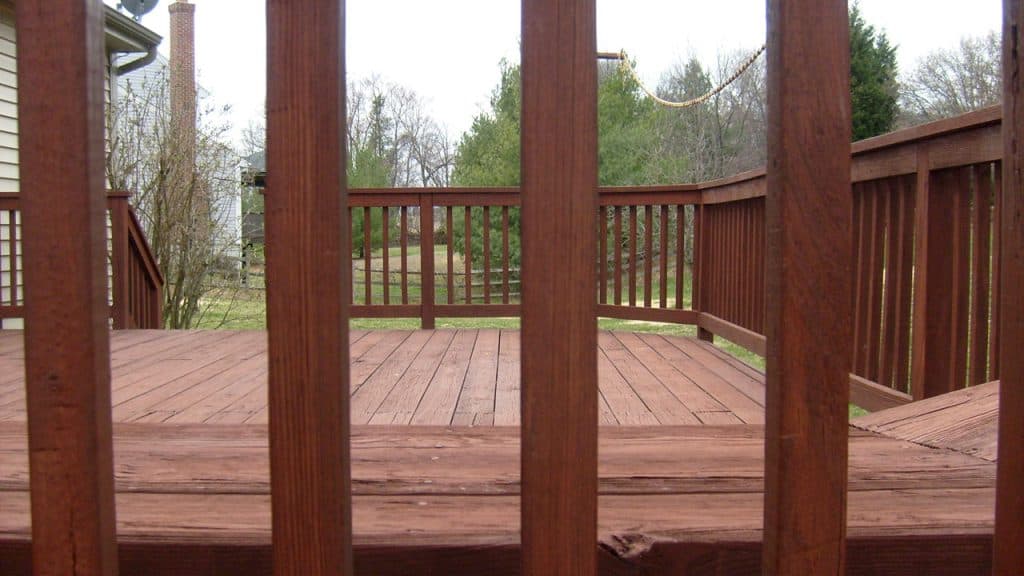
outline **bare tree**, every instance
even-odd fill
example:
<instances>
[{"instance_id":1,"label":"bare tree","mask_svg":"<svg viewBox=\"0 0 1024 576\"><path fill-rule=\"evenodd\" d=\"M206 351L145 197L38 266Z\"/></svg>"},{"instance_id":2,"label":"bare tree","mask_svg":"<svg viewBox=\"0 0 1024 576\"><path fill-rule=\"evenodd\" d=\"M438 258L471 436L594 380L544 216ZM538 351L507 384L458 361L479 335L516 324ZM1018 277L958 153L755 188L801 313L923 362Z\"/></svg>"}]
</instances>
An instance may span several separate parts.
<instances>
[{"instance_id":1,"label":"bare tree","mask_svg":"<svg viewBox=\"0 0 1024 576\"><path fill-rule=\"evenodd\" d=\"M934 51L920 59L915 68L902 79L900 93L902 116L899 124L906 126L953 116L999 103L1002 95L1001 80L1001 37L994 31L984 36L963 38L957 48Z\"/></svg>"},{"instance_id":2,"label":"bare tree","mask_svg":"<svg viewBox=\"0 0 1024 576\"><path fill-rule=\"evenodd\" d=\"M755 62L733 82L702 104L683 109L659 108L655 126L659 146L650 168L658 172L655 181L706 181L754 168L763 164L765 159L766 109L765 66L763 59ZM684 64L677 64L664 75L658 90L659 96L672 101L684 101L704 95L728 79L749 56L749 52L734 52L718 56L713 68L709 71L697 58L691 58Z\"/></svg>"},{"instance_id":3,"label":"bare tree","mask_svg":"<svg viewBox=\"0 0 1024 576\"><path fill-rule=\"evenodd\" d=\"M364 149L374 140L373 146L386 167L388 185L396 187L445 186L449 185L454 159L454 147L445 130L427 113L425 103L417 93L406 87L386 82L375 76L350 83L348 90L348 127L349 149L353 151Z\"/></svg>"},{"instance_id":4,"label":"bare tree","mask_svg":"<svg viewBox=\"0 0 1024 576\"><path fill-rule=\"evenodd\" d=\"M107 176L111 188L133 192L132 201L166 281L163 310L165 325L170 328L191 328L208 312L214 296L230 284L220 281L237 272L237 194L238 156L227 143L227 124L215 121L215 110L200 107L194 143L189 142L194 132L180 128L171 118L166 71L145 76L137 85L128 84L111 108L109 123L110 147L107 159Z\"/></svg>"}]
</instances>

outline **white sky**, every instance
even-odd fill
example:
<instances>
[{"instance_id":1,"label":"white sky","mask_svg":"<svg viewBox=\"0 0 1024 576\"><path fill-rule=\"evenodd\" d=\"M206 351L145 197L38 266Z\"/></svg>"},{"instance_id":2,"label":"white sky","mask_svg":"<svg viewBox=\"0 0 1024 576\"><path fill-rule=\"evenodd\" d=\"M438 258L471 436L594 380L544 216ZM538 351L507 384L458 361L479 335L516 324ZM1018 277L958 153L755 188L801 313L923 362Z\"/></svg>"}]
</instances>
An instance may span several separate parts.
<instances>
[{"instance_id":1,"label":"white sky","mask_svg":"<svg viewBox=\"0 0 1024 576\"><path fill-rule=\"evenodd\" d=\"M498 62L503 58L518 60L520 2L516 0L347 0L347 55L350 80L374 75L409 87L424 97L431 114L456 137L469 127L474 116L487 107L490 93L498 80ZM598 50L607 51L625 50L638 61L639 73L652 88L669 67L694 55L710 63L719 51L754 50L765 41L765 0L697 0L693 1L641 0L598 0ZM218 105L231 105L236 137L245 125L262 114L265 91L265 0L192 0L196 7L196 44L198 80ZM981 34L1001 28L1001 2L997 0L859 0L865 20L886 32L891 42L897 45L900 68L909 70L918 58L935 49L955 46L962 36ZM166 38L160 50L166 55L169 46L167 0L163 1L141 22ZM114 6L117 0L104 0Z\"/></svg>"}]
</instances>

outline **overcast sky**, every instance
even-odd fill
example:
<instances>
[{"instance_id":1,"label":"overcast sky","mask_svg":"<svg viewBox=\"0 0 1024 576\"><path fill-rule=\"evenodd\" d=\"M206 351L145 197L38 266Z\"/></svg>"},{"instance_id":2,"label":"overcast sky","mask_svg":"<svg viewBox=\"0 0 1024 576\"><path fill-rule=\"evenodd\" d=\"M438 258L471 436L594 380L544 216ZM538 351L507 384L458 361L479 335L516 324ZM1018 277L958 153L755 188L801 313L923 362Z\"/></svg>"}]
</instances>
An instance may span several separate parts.
<instances>
[{"instance_id":1,"label":"overcast sky","mask_svg":"<svg viewBox=\"0 0 1024 576\"><path fill-rule=\"evenodd\" d=\"M455 137L469 127L474 116L486 108L490 93L498 80L498 62L503 58L518 61L520 0L347 0L347 51L349 79L375 75L411 88L424 97L433 116ZM753 51L765 41L765 0L598 0L598 50L607 51L625 50L637 61L640 74L653 88L665 71L694 54L708 63L721 51ZM196 0L196 41L198 80L218 105L231 105L230 121L236 126L235 134L263 112L265 89L265 0ZM1001 2L997 0L859 0L865 20L886 32L891 42L897 45L900 69L910 69L918 58L935 49L955 46L963 36L983 34L1001 28ZM141 23L166 37L160 51L168 54L168 0L163 0ZM114 6L118 0L104 0Z\"/></svg>"}]
</instances>

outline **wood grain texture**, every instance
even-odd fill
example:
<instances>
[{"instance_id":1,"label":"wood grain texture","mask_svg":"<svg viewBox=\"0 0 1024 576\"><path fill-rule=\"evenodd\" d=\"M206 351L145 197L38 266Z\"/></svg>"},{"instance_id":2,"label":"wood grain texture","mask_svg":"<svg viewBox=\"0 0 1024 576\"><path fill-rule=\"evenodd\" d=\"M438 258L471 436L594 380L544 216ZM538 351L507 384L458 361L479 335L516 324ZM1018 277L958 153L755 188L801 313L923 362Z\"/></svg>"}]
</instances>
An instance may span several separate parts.
<instances>
[{"instance_id":1,"label":"wood grain texture","mask_svg":"<svg viewBox=\"0 0 1024 576\"><path fill-rule=\"evenodd\" d=\"M519 435L515 428L370 426L353 428L354 552L356 570L371 574L520 574L518 523L520 486L517 459ZM764 460L762 426L659 426L603 429L600 438L599 485L600 497L598 574L759 574ZM122 574L269 574L270 558L267 428L263 426L222 426L116 425L115 436ZM977 574L990 560L995 464L978 458L854 430L850 438L850 574ZM22 575L28 528L24 426L0 424L0 560L7 574Z\"/></svg>"},{"instance_id":2,"label":"wood grain texture","mask_svg":"<svg viewBox=\"0 0 1024 576\"><path fill-rule=\"evenodd\" d=\"M267 6L268 70L267 119L268 191L266 202L270 455L272 492L273 558L276 575L352 575L350 470L349 465L349 357L347 285L352 271L343 263L350 252L345 185L344 6L343 0L318 0L311 2L270 1ZM365 230L370 231L368 208L364 211Z\"/></svg>"},{"instance_id":3,"label":"wood grain texture","mask_svg":"<svg viewBox=\"0 0 1024 576\"><path fill-rule=\"evenodd\" d=\"M878 411L851 421L851 425L860 429L934 448L952 450L995 463L997 456L997 427L1000 387L998 381L961 390L897 407Z\"/></svg>"},{"instance_id":4,"label":"wood grain texture","mask_svg":"<svg viewBox=\"0 0 1024 576\"><path fill-rule=\"evenodd\" d=\"M504 329L497 344L496 333L474 330L350 332L351 410L356 420L365 422L425 425L451 425L458 405L459 422L482 422L493 413L495 425L520 425L520 332ZM116 331L112 333L112 402L114 422L223 423L267 423L267 334L257 331ZM609 418L602 425L656 423L652 410L679 415L674 421L701 421L730 418L733 422L764 423L764 375L705 343L686 337L601 331L597 348L609 361L601 366L597 374ZM0 422L25 422L22 334L8 331L0 334ZM648 383L650 371L673 396L666 396ZM625 355L617 341L630 350Z\"/></svg>"},{"instance_id":5,"label":"wood grain texture","mask_svg":"<svg viewBox=\"0 0 1024 576\"><path fill-rule=\"evenodd\" d=\"M35 575L117 575L111 427L110 376L106 263L106 208L104 184L104 59L103 6L97 2L78 0L58 4L23 2L17 4L18 65L21 187L23 191L25 359L32 502L33 571Z\"/></svg>"},{"instance_id":6,"label":"wood grain texture","mask_svg":"<svg viewBox=\"0 0 1024 576\"><path fill-rule=\"evenodd\" d=\"M527 574L593 575L597 568L597 441L598 409L594 215L597 211L597 116L596 9L594 0L524 0L522 6L522 427L522 571ZM574 256L568 261L549 247L553 238L558 238L563 251Z\"/></svg>"},{"instance_id":7,"label":"wood grain texture","mask_svg":"<svg viewBox=\"0 0 1024 576\"><path fill-rule=\"evenodd\" d=\"M764 565L765 574L845 574L848 377L850 372L851 242L849 39L847 3L839 0L768 1L768 67L767 280L767 376Z\"/></svg>"},{"instance_id":8,"label":"wood grain texture","mask_svg":"<svg viewBox=\"0 0 1024 576\"><path fill-rule=\"evenodd\" d=\"M1002 192L1000 216L999 289L999 329L1001 393L999 411L999 460L994 549L994 574L1007 576L1019 571L1024 564L1024 459L1024 359L1019 348L1024 339L1024 213L1024 82L1021 78L1024 35L1024 3L1019 0L1004 0L1003 46L1003 137Z\"/></svg>"}]
</instances>

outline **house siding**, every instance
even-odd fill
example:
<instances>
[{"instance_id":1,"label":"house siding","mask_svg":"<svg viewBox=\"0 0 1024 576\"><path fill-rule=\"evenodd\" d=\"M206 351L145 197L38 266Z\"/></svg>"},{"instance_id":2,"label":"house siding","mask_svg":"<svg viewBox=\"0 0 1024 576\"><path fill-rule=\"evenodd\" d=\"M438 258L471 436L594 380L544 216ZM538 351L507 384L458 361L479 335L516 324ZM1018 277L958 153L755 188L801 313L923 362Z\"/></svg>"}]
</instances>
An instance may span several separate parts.
<instances>
[{"instance_id":1,"label":"house siding","mask_svg":"<svg viewBox=\"0 0 1024 576\"><path fill-rule=\"evenodd\" d=\"M0 0L0 193L20 193L19 167L17 53L14 10L13 3ZM21 225L20 214L0 210L0 305L22 305L24 296L22 269ZM19 329L24 326L20 318L0 319L0 329ZM111 81L109 62L105 69L104 100L109 111ZM12 247L12 230L17 239ZM111 273L108 262L108 278ZM108 217L108 244L109 240L109 221ZM11 254L18 254L14 259Z\"/></svg>"},{"instance_id":2,"label":"house siding","mask_svg":"<svg viewBox=\"0 0 1024 576\"><path fill-rule=\"evenodd\" d=\"M16 47L13 7L10 3L0 4L0 192L19 192L18 153L17 90Z\"/></svg>"}]
</instances>

